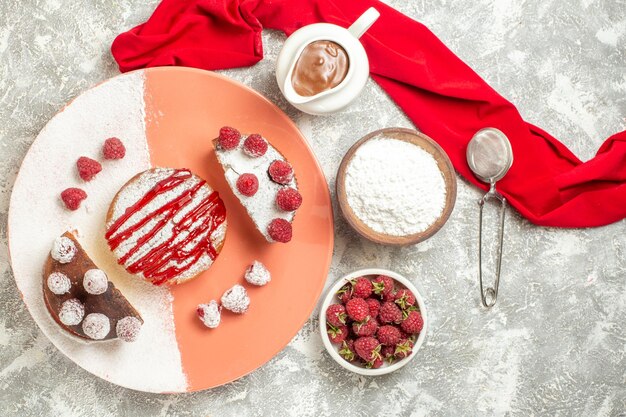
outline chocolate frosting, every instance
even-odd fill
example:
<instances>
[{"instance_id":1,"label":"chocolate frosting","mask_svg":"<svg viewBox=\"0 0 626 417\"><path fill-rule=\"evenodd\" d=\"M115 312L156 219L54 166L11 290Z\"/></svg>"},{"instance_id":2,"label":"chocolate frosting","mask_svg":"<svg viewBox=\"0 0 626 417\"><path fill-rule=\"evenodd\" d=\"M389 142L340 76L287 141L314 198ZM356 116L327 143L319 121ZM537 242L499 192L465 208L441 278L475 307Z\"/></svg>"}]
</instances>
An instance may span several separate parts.
<instances>
[{"instance_id":1,"label":"chocolate frosting","mask_svg":"<svg viewBox=\"0 0 626 417\"><path fill-rule=\"evenodd\" d=\"M340 84L346 76L349 66L349 60L345 49L335 42L327 40L321 40L310 43L305 47L297 61L293 70L291 80L294 89L300 96L312 96L333 88Z\"/></svg>"}]
</instances>

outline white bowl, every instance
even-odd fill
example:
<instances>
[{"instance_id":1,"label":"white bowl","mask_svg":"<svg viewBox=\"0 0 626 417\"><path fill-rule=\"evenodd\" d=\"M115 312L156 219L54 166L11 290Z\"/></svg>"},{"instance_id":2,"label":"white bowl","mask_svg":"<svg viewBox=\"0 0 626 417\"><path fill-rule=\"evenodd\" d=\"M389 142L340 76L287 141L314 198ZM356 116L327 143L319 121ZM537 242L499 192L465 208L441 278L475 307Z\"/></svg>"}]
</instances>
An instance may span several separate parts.
<instances>
[{"instance_id":1,"label":"white bowl","mask_svg":"<svg viewBox=\"0 0 626 417\"><path fill-rule=\"evenodd\" d=\"M319 321L319 327L323 343L330 356L340 365L346 369L361 375L370 376L375 376L387 374L395 371L401 368L411 361L416 355L425 339L428 327L428 323L426 307L420 293L410 281L404 277L394 272L388 270L375 268L369 268L356 271L348 274L339 279L330 287L323 300L320 308ZM412 353L406 358L397 361L391 364L385 363L380 368L374 369L369 369L359 366L347 361L338 353L339 349L339 345L331 343L327 333L326 324L326 311L329 305L335 303L340 303L336 295L337 291L350 280L362 276L370 276L372 275L385 275L390 277L404 286L414 294L424 323L423 328L414 344Z\"/></svg>"}]
</instances>

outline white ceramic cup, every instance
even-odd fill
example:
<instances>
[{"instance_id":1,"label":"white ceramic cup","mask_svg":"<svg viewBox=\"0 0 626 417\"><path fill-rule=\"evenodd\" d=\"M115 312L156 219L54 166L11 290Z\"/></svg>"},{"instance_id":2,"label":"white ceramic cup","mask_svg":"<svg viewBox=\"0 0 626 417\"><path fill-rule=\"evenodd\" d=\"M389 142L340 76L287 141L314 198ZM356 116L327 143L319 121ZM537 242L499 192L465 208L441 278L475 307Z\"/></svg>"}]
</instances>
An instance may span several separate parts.
<instances>
[{"instance_id":1,"label":"white ceramic cup","mask_svg":"<svg viewBox=\"0 0 626 417\"><path fill-rule=\"evenodd\" d=\"M366 84L369 74L369 62L365 51L359 39L380 16L379 12L373 8L369 8L347 29L337 25L326 23L311 24L300 28L287 38L278 56L276 66L276 79L282 93L291 104L300 110L310 114L323 115L339 111L356 99ZM296 63L302 52L310 43L321 40L331 41L340 45L347 53L349 65L347 74L341 83L335 87L312 96L301 96L294 90L291 80L291 76Z\"/></svg>"},{"instance_id":2,"label":"white ceramic cup","mask_svg":"<svg viewBox=\"0 0 626 417\"><path fill-rule=\"evenodd\" d=\"M319 319L319 328L324 346L332 358L340 365L346 369L361 375L370 376L377 376L387 374L395 371L401 368L411 361L416 355L423 343L427 333L428 327L428 321L426 307L422 297L415 286L406 278L392 271L376 268L372 268L355 271L346 275L339 279L330 287L325 295L320 308ZM406 358L397 361L391 364L385 363L382 367L375 369L369 369L359 366L347 361L338 353L340 346L330 342L326 327L326 311L329 305L340 302L336 294L341 287L352 279L363 276L370 276L374 275L385 275L390 277L401 284L414 294L424 323L423 328L414 344L412 353Z\"/></svg>"}]
</instances>

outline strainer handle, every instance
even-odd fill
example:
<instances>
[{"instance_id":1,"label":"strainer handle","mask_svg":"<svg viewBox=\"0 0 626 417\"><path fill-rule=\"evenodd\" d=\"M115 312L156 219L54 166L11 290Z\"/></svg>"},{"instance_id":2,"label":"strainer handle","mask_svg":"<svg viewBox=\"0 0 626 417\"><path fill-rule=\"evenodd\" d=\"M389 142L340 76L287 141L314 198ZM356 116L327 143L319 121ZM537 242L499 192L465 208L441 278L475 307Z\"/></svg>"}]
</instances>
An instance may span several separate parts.
<instances>
[{"instance_id":1,"label":"strainer handle","mask_svg":"<svg viewBox=\"0 0 626 417\"><path fill-rule=\"evenodd\" d=\"M484 307L489 308L496 304L500 279L502 255L503 249L503 242L505 218L505 211L507 203L506 198L496 191L493 183L491 189L478 201L479 207L479 234L478 263L479 281L481 296L481 301ZM490 200L494 200L500 203L499 227L498 234L498 242L496 270L496 275L493 287L487 287L483 284L482 261L482 236L483 214L484 204Z\"/></svg>"}]
</instances>

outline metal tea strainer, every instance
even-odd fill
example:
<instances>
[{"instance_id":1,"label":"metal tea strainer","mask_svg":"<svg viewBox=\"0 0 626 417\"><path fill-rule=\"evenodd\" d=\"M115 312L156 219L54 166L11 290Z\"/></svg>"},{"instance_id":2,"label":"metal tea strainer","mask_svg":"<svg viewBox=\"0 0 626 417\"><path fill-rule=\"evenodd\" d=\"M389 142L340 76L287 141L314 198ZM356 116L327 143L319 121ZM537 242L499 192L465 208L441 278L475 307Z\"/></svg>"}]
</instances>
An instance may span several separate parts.
<instances>
[{"instance_id":1,"label":"metal tea strainer","mask_svg":"<svg viewBox=\"0 0 626 417\"><path fill-rule=\"evenodd\" d=\"M488 308L496 304L500 279L504 230L505 211L507 203L505 198L496 190L496 182L504 177L513 163L513 155L511 145L505 134L496 128L486 128L477 132L468 144L466 155L469 166L475 175L482 181L490 184L490 189L478 202L480 208L479 215L479 241L478 262L479 280L482 305ZM485 287L483 283L482 264L482 238L483 210L485 202L492 200L500 203L500 207L497 256L496 265L496 275L493 287Z\"/></svg>"}]
</instances>

